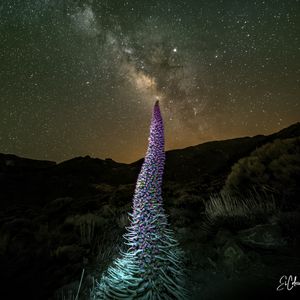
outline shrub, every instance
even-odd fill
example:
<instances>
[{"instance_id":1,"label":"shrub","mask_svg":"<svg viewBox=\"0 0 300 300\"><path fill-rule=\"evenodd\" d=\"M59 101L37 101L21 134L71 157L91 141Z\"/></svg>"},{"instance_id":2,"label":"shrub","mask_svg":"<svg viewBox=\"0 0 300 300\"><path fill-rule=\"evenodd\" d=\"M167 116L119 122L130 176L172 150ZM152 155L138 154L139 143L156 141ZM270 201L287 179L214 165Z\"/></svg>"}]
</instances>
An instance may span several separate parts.
<instances>
[{"instance_id":1,"label":"shrub","mask_svg":"<svg viewBox=\"0 0 300 300\"><path fill-rule=\"evenodd\" d=\"M283 140L276 140L263 146L252 152L250 156L239 160L232 168L232 170L227 179L222 191L228 193L236 195L249 193L254 189L260 192L270 192L278 195L281 197L295 199L299 196L300 192L298 181L300 180L300 137Z\"/></svg>"},{"instance_id":2,"label":"shrub","mask_svg":"<svg viewBox=\"0 0 300 300\"><path fill-rule=\"evenodd\" d=\"M178 197L173 198L172 205L173 206L179 208L187 208L194 209L199 208L202 204L203 206L203 201L202 197L188 193L189 192L182 191L178 196Z\"/></svg>"},{"instance_id":3,"label":"shrub","mask_svg":"<svg viewBox=\"0 0 300 300\"><path fill-rule=\"evenodd\" d=\"M87 244L91 245L93 242L95 235L95 228L102 227L106 224L106 220L103 218L94 214L88 213L89 214L80 215L70 216L65 220L65 224L69 224L72 225L79 231L82 245L83 244Z\"/></svg>"},{"instance_id":4,"label":"shrub","mask_svg":"<svg viewBox=\"0 0 300 300\"><path fill-rule=\"evenodd\" d=\"M111 196L109 200L109 204L115 207L119 207L127 204L130 203L132 197L134 192L134 185L130 184L126 184L128 185L119 185L117 189L113 190L115 191L111 193Z\"/></svg>"},{"instance_id":5,"label":"shrub","mask_svg":"<svg viewBox=\"0 0 300 300\"><path fill-rule=\"evenodd\" d=\"M71 244L73 245L66 245L60 246L52 252L52 256L58 258L62 260L73 261L75 262L78 261L82 260L82 258L84 254L84 249L79 246L75 244Z\"/></svg>"},{"instance_id":6,"label":"shrub","mask_svg":"<svg viewBox=\"0 0 300 300\"><path fill-rule=\"evenodd\" d=\"M227 225L230 227L237 228L245 226L250 226L267 222L273 215L277 213L277 207L274 198L272 197L263 196L257 193L252 193L246 198L241 198L222 192L224 193L212 195L205 205L205 211L208 222L212 225Z\"/></svg>"}]
</instances>

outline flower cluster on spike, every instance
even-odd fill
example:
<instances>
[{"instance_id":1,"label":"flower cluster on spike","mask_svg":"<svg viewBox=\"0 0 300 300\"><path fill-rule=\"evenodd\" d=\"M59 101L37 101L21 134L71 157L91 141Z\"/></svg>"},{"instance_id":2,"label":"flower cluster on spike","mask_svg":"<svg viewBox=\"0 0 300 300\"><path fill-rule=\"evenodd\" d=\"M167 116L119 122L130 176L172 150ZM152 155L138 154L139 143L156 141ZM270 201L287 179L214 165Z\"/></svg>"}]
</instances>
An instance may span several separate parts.
<instances>
[{"instance_id":1,"label":"flower cluster on spike","mask_svg":"<svg viewBox=\"0 0 300 300\"><path fill-rule=\"evenodd\" d=\"M91 299L147 299L151 300L158 299L186 299L187 295L184 286L184 275L182 259L184 254L180 249L172 231L168 226L167 219L163 206L162 197L162 179L164 168L165 159L164 144L164 133L163 122L158 102L156 102L154 108L151 123L148 149L136 185L133 201L133 210L130 216L131 222L124 237L128 246L127 252L120 252L120 258L116 259L111 267L109 267L100 280L91 296Z\"/></svg>"}]
</instances>

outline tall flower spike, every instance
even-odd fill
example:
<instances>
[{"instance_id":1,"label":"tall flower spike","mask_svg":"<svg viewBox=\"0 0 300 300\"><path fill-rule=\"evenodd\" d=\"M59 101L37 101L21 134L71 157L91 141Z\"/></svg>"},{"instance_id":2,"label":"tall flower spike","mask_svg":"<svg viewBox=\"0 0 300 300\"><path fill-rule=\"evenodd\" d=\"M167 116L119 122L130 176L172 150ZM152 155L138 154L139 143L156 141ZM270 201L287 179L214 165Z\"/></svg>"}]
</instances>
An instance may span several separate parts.
<instances>
[{"instance_id":1,"label":"tall flower spike","mask_svg":"<svg viewBox=\"0 0 300 300\"><path fill-rule=\"evenodd\" d=\"M151 123L148 149L137 181L133 199L133 210L130 216L131 222L124 237L129 250L120 253L120 257L115 260L113 264L104 274L92 294L90 299L140 299L159 300L178 299L182 300L188 298L184 286L184 276L182 259L184 254L179 248L173 232L168 226L167 219L163 206L162 195L162 180L165 160L164 143L164 131L163 122L158 101L154 105Z\"/></svg>"}]
</instances>

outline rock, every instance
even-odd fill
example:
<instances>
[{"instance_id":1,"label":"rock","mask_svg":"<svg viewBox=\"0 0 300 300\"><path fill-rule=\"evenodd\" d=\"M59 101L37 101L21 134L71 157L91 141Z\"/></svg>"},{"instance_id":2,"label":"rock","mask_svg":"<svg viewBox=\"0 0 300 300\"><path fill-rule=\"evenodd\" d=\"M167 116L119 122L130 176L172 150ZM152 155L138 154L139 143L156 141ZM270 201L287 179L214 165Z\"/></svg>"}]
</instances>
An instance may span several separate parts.
<instances>
[{"instance_id":1,"label":"rock","mask_svg":"<svg viewBox=\"0 0 300 300\"><path fill-rule=\"evenodd\" d=\"M274 249L285 245L286 243L283 238L282 235L280 226L273 224L264 224L262 225L258 225L252 228L244 230L238 232L237 237L240 242L246 245L256 248L270 249Z\"/></svg>"},{"instance_id":2,"label":"rock","mask_svg":"<svg viewBox=\"0 0 300 300\"><path fill-rule=\"evenodd\" d=\"M232 233L228 230L224 229L220 229L222 230L219 230L215 237L215 239L214 241L217 246L222 246L227 242L233 239Z\"/></svg>"},{"instance_id":3,"label":"rock","mask_svg":"<svg viewBox=\"0 0 300 300\"><path fill-rule=\"evenodd\" d=\"M184 249L185 254L186 266L190 269L200 270L211 269L211 262L217 258L217 254L215 249L210 243L192 242L187 244L185 244L181 246L185 246Z\"/></svg>"},{"instance_id":4,"label":"rock","mask_svg":"<svg viewBox=\"0 0 300 300\"><path fill-rule=\"evenodd\" d=\"M300 236L300 208L297 212L297 210L292 211L280 212L279 219L280 217L280 221L279 223L285 235L290 237L293 239Z\"/></svg>"},{"instance_id":5,"label":"rock","mask_svg":"<svg viewBox=\"0 0 300 300\"><path fill-rule=\"evenodd\" d=\"M249 264L249 260L247 256L241 247L233 240L228 240L225 244L221 249L221 258L220 256L221 263L224 267L232 273L237 271L246 269L247 268Z\"/></svg>"}]
</instances>

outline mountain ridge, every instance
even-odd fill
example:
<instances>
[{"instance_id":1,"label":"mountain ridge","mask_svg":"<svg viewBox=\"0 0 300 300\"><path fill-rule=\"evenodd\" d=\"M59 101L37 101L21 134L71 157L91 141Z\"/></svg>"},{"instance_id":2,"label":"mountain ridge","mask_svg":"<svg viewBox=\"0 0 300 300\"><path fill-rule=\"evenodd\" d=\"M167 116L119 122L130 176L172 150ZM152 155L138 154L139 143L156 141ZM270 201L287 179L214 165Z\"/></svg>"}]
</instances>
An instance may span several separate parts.
<instances>
[{"instance_id":1,"label":"mountain ridge","mask_svg":"<svg viewBox=\"0 0 300 300\"><path fill-rule=\"evenodd\" d=\"M276 132L268 135L264 135L260 134L252 136L244 136L240 137L221 140L209 141L202 143L194 145L189 146L182 148L167 150L166 153L170 153L174 151L179 151L191 149L199 147L207 144L223 142L229 141L246 139L250 138L265 137L271 137L275 136L278 138L282 136L282 138L287 138L287 133L297 136L300 135L300 122L297 122ZM124 165L133 165L139 162L144 159L143 157L137 160L130 163L118 162L110 158L104 158L90 157L90 155L81 156L77 156L60 162L52 161L54 160L41 159L37 159L20 156L15 154L7 153L0 153L0 164L3 157L10 159L20 159L33 162L45 162L45 164L54 165L54 164L58 165L81 158L91 158L97 160L106 161L110 161L117 164Z\"/></svg>"},{"instance_id":2,"label":"mountain ridge","mask_svg":"<svg viewBox=\"0 0 300 300\"><path fill-rule=\"evenodd\" d=\"M143 158L129 164L116 162L111 159L90 158L90 156L78 157L59 163L51 161L22 158L11 154L0 154L0 182L1 198L0 205L23 201L30 201L41 204L60 197L71 197L75 198L95 195L100 192L94 186L101 184L106 184L114 186L135 184L143 159ZM244 137L219 141L213 141L180 149L166 151L166 165L164 177L164 181L184 184L217 181L220 188L234 163L243 157L247 156L257 148L276 139L292 138L300 135L300 124L299 122L270 135L257 135L253 137Z\"/></svg>"}]
</instances>

